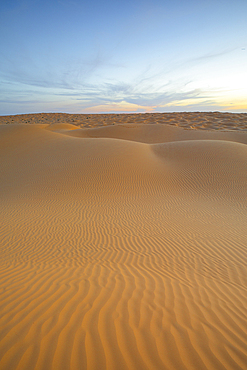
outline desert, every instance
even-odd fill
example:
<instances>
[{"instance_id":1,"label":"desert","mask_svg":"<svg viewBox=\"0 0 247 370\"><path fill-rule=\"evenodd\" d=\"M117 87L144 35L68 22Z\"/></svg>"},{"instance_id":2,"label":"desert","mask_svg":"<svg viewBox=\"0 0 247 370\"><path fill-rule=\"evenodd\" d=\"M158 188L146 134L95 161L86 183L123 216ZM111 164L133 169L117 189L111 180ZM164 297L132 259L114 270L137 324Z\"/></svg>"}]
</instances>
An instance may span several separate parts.
<instances>
[{"instance_id":1,"label":"desert","mask_svg":"<svg viewBox=\"0 0 247 370\"><path fill-rule=\"evenodd\" d=\"M6 370L77 370L81 369L192 370L246 369L247 357L247 113L182 112L178 113L115 114L75 114L53 113L28 114L0 117L0 313L0 370Z\"/></svg>"}]
</instances>

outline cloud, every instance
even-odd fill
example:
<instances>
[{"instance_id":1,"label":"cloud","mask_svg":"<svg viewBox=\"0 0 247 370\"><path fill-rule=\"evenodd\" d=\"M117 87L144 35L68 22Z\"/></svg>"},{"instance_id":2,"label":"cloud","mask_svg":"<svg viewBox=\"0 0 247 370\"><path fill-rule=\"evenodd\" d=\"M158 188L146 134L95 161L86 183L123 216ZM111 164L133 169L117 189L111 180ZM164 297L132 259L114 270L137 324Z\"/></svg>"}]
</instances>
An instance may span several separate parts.
<instances>
[{"instance_id":1,"label":"cloud","mask_svg":"<svg viewBox=\"0 0 247 370\"><path fill-rule=\"evenodd\" d=\"M120 101L122 102L117 102L107 103L100 105L93 106L86 108L83 110L84 112L99 113L120 112L150 112L152 111L157 107L143 106L137 104L129 103L125 101Z\"/></svg>"},{"instance_id":2,"label":"cloud","mask_svg":"<svg viewBox=\"0 0 247 370\"><path fill-rule=\"evenodd\" d=\"M239 49L239 47L234 47L230 48L229 48L215 52L207 53L195 58L190 59L188 62L195 62L204 61L206 60L218 58L224 56L228 54L230 54L235 51Z\"/></svg>"},{"instance_id":3,"label":"cloud","mask_svg":"<svg viewBox=\"0 0 247 370\"><path fill-rule=\"evenodd\" d=\"M229 49L214 53L208 54L174 63L172 67L156 68L150 64L146 66L135 75L128 76L128 69L121 65L112 63L110 56L99 51L87 59L67 60L55 69L54 61L46 61L46 65L39 64L23 50L16 60L1 55L1 59L4 61L2 71L0 72L2 96L0 104L17 105L25 107L35 106L39 107L43 104L42 110L52 107L55 112L59 106L61 110L65 109L76 112L86 111L90 112L144 111L172 109L179 107L179 109L195 107L205 107L220 106L220 102L217 103L217 94L224 92L214 89L195 89L196 77L187 72L186 68L221 56L231 52L236 49ZM124 74L118 73L122 70Z\"/></svg>"},{"instance_id":4,"label":"cloud","mask_svg":"<svg viewBox=\"0 0 247 370\"><path fill-rule=\"evenodd\" d=\"M93 55L86 57L78 57L75 59L69 56L65 56L60 60L57 55L51 53L47 55L43 55L40 51L40 55L36 54L33 56L30 51L26 49L24 45L20 45L13 55L5 52L4 50L0 51L1 66L0 77L5 83L20 84L27 86L50 89L76 90L88 85L88 81L103 69L106 68L111 69L122 68L122 66L111 63L109 55L105 55L99 48Z\"/></svg>"},{"instance_id":5,"label":"cloud","mask_svg":"<svg viewBox=\"0 0 247 370\"><path fill-rule=\"evenodd\" d=\"M132 83L118 82L120 81L102 83L97 85L91 84L84 84L77 88L73 86L72 88L64 88L64 84L57 84L45 89L45 84L35 84L32 80L32 85L28 85L26 90L21 89L20 87L16 89L14 94L11 90L2 100L7 101L13 105L10 101L30 107L30 104L38 107L42 104L50 108L52 105L56 111L58 106L73 112L128 112L143 112L162 109L176 105L181 107L197 102L201 104L204 101L209 101L210 93L205 93L199 89L187 92L173 91L172 84L165 84L161 91L155 91L155 84L152 79L140 78L137 84L135 79ZM57 87L61 85L61 89Z\"/></svg>"}]
</instances>

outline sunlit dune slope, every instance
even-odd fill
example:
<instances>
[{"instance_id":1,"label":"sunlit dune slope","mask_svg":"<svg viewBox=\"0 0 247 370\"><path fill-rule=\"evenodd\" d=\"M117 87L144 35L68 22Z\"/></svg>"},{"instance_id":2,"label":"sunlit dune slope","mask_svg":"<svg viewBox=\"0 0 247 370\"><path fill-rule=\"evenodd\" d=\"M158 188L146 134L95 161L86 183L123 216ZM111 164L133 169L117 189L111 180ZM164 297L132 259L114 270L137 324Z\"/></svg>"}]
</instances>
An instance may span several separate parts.
<instances>
[{"instance_id":1,"label":"sunlit dune slope","mask_svg":"<svg viewBox=\"0 0 247 370\"><path fill-rule=\"evenodd\" d=\"M186 369L245 369L247 361L246 313L247 253L247 158L246 133L186 130L165 125L126 125L87 129L76 128L71 124L16 125L0 125L0 206L2 218L0 228L0 369Z\"/></svg>"},{"instance_id":2,"label":"sunlit dune slope","mask_svg":"<svg viewBox=\"0 0 247 370\"><path fill-rule=\"evenodd\" d=\"M129 124L113 125L89 128L84 128L71 131L68 131L67 134L75 137L94 138L98 138L102 137L123 139L133 141L147 143L161 143L174 141L195 140L220 140L241 142L247 144L247 131L238 131L196 130L187 130L180 127L162 124L137 124L133 123ZM53 125L49 126L53 128Z\"/></svg>"}]
</instances>

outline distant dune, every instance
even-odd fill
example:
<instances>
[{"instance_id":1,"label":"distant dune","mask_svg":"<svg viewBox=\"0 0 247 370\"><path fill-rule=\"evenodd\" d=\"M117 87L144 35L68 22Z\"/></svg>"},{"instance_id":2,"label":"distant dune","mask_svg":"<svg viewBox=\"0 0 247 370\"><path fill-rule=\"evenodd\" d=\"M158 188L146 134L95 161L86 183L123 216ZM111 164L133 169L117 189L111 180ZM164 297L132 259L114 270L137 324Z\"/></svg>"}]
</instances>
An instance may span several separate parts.
<instances>
[{"instance_id":1,"label":"distant dune","mask_svg":"<svg viewBox=\"0 0 247 370\"><path fill-rule=\"evenodd\" d=\"M197 113L94 115L41 114L0 117L0 308L0 370L40 369L44 370L115 369L157 370L247 369L247 123L247 114Z\"/></svg>"}]
</instances>

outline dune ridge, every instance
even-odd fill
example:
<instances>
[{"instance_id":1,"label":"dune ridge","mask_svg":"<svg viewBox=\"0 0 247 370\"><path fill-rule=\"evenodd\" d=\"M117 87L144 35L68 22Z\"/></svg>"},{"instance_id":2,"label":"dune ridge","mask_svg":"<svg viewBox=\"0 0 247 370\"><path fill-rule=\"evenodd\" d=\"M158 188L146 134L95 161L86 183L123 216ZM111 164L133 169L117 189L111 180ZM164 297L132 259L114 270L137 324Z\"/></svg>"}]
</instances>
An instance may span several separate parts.
<instances>
[{"instance_id":1,"label":"dune ridge","mask_svg":"<svg viewBox=\"0 0 247 370\"><path fill-rule=\"evenodd\" d=\"M83 127L64 122L55 124L55 117L45 124L36 119L35 124L20 124L0 125L0 203L2 219L0 226L0 308L0 369L216 369L245 369L247 361L246 313L247 253L247 146L245 130L195 130L163 124L136 123L138 114L133 116L133 123L121 123L104 127Z\"/></svg>"}]
</instances>

